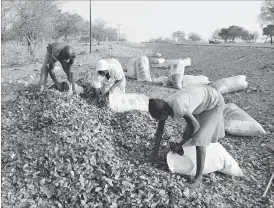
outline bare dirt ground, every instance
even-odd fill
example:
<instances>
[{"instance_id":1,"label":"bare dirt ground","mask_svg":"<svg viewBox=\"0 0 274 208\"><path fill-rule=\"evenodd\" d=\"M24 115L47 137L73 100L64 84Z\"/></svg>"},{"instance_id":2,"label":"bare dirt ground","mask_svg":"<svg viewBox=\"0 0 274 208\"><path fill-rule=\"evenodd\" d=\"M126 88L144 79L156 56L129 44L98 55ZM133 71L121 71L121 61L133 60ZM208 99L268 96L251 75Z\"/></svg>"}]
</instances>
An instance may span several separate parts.
<instances>
[{"instance_id":1,"label":"bare dirt ground","mask_svg":"<svg viewBox=\"0 0 274 208\"><path fill-rule=\"evenodd\" d=\"M274 186L270 187L266 198L260 198L274 170L274 157L271 149L274 145L274 106L273 102L274 92L274 48L205 46L199 45L122 45L112 44L113 49L109 49L109 45L95 46L89 55L89 46L75 45L79 53L74 68L78 83L88 88L97 60L110 57L117 58L125 70L128 58L159 52L166 58L191 58L192 66L186 68L185 74L208 76L211 81L235 75L246 74L249 87L244 91L224 95L226 103L233 102L243 109L259 122L269 134L256 137L237 137L228 135L220 142L239 164L245 174L244 178L234 178L217 172L205 175L203 184L199 189L189 190L184 183L190 177L171 174L168 170L165 157L169 149L168 140L181 134L184 123L168 121L160 151L160 161L156 167L151 167L149 159L156 129L156 122L146 113L137 112L117 113L112 112L103 104L99 106L91 106L88 101L88 90L84 91L87 96L70 98L63 94L52 90L47 91L39 97L37 93L37 84L45 50L42 46L35 61L27 61L26 51L18 47L8 51L6 56L2 58L1 77L2 141L1 139L2 207L274 207ZM142 92L150 97L165 98L178 90L148 83L140 83L128 78L126 92ZM168 74L167 70L152 65L151 70L152 78ZM65 78L64 71L57 70L58 78ZM54 82L49 81L49 86Z\"/></svg>"}]
</instances>

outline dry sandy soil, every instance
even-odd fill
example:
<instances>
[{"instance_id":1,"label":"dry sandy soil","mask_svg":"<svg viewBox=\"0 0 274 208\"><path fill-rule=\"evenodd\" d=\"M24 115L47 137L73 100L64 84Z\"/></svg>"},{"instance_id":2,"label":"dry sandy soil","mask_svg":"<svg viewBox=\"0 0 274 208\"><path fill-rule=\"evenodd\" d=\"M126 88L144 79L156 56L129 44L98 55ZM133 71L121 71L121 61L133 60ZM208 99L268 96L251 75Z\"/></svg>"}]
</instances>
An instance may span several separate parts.
<instances>
[{"instance_id":1,"label":"dry sandy soil","mask_svg":"<svg viewBox=\"0 0 274 208\"><path fill-rule=\"evenodd\" d=\"M245 174L244 178L234 178L217 172L205 175L203 186L194 190L188 189L184 183L190 177L171 174L168 170L165 157L169 149L168 140L181 134L184 123L168 121L160 151L160 160L156 167L151 167L149 160L156 126L156 122L145 113L131 112L121 114L112 112L104 106L91 106L88 101L88 90L84 91L87 96L70 98L51 89L38 98L37 85L45 49L41 47L35 60L28 61L24 50L17 48L8 51L8 55L2 57L1 78L2 138L1 143L2 207L274 207L274 185L269 188L266 199L261 197L274 170L274 158L272 149L274 145L274 58L273 60L274 48L246 47L237 46L225 47L218 45L172 45L168 44L140 45L122 45L112 44L112 50L106 45L93 47L93 52L89 54L89 46L75 45L79 53L74 67L78 83L87 89L97 60L111 57L119 59L125 71L127 60L131 57L137 57L155 52L161 53L166 59L191 58L191 66L185 69L185 74L208 76L211 81L235 75L246 75L249 84L247 90L225 95L225 101L235 103L260 123L269 134L255 137L237 137L228 135L220 142L239 164ZM164 98L178 90L149 83L139 83L135 80L127 79L127 92L139 92L155 98ZM78 131L81 118L91 128L95 129L92 134L92 142L86 139L59 143L57 133ZM92 157L90 152L99 154L96 165L88 163L97 175L90 179L90 171L78 166L80 164L87 166L86 158ZM168 71L155 65L151 67L152 77L167 75ZM55 169L58 165L67 168L63 175ZM74 162L67 162L65 153L72 155ZM57 72L59 78L66 78L60 68ZM73 128L65 126L64 122L71 122L75 122ZM59 118L57 108L66 116ZM55 162L52 166L47 166L47 160ZM91 127L91 119L97 124ZM62 185L69 178L67 186ZM86 184L91 184L87 192ZM109 166L112 172L108 174ZM53 84L50 79L49 86ZM94 193L90 197L89 192Z\"/></svg>"}]
</instances>

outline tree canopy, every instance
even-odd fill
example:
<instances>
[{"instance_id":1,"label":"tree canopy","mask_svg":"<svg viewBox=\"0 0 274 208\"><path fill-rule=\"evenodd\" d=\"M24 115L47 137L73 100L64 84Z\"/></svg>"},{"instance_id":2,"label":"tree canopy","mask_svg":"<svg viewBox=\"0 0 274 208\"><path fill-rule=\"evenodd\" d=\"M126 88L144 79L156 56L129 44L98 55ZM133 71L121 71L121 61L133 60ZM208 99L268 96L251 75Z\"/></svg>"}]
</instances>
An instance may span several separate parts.
<instances>
[{"instance_id":1,"label":"tree canopy","mask_svg":"<svg viewBox=\"0 0 274 208\"><path fill-rule=\"evenodd\" d=\"M261 9L260 12L260 16L259 14L258 19L259 21L261 26L263 27L269 24L274 24L274 0L264 0L262 3Z\"/></svg>"}]
</instances>

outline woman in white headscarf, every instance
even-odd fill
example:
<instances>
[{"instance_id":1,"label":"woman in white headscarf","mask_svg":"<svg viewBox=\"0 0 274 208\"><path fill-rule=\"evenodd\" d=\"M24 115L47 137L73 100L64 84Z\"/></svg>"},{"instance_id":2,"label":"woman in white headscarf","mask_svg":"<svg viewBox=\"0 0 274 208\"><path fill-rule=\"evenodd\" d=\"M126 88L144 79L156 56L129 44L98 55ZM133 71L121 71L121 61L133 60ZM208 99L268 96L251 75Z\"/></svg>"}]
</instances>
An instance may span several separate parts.
<instances>
[{"instance_id":1,"label":"woman in white headscarf","mask_svg":"<svg viewBox=\"0 0 274 208\"><path fill-rule=\"evenodd\" d=\"M124 73L121 65L118 60L114 59L102 59L97 62L96 67L96 72L93 77L92 84L92 85L95 89L95 98L94 103L98 103L98 102L100 98L108 93L125 93L125 87L126 81Z\"/></svg>"}]
</instances>

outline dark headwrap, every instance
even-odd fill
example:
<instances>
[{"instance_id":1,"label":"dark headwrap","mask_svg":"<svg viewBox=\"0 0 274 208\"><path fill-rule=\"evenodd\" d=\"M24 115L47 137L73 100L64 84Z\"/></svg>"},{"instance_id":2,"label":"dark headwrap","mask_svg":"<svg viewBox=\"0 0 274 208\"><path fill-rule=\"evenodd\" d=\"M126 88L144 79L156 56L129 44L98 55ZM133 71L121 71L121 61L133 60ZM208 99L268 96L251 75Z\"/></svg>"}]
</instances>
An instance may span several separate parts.
<instances>
[{"instance_id":1,"label":"dark headwrap","mask_svg":"<svg viewBox=\"0 0 274 208\"><path fill-rule=\"evenodd\" d=\"M165 109L164 108L166 103L164 100L160 99L149 99L149 111L152 117L156 119L159 119L161 115L161 111Z\"/></svg>"}]
</instances>

